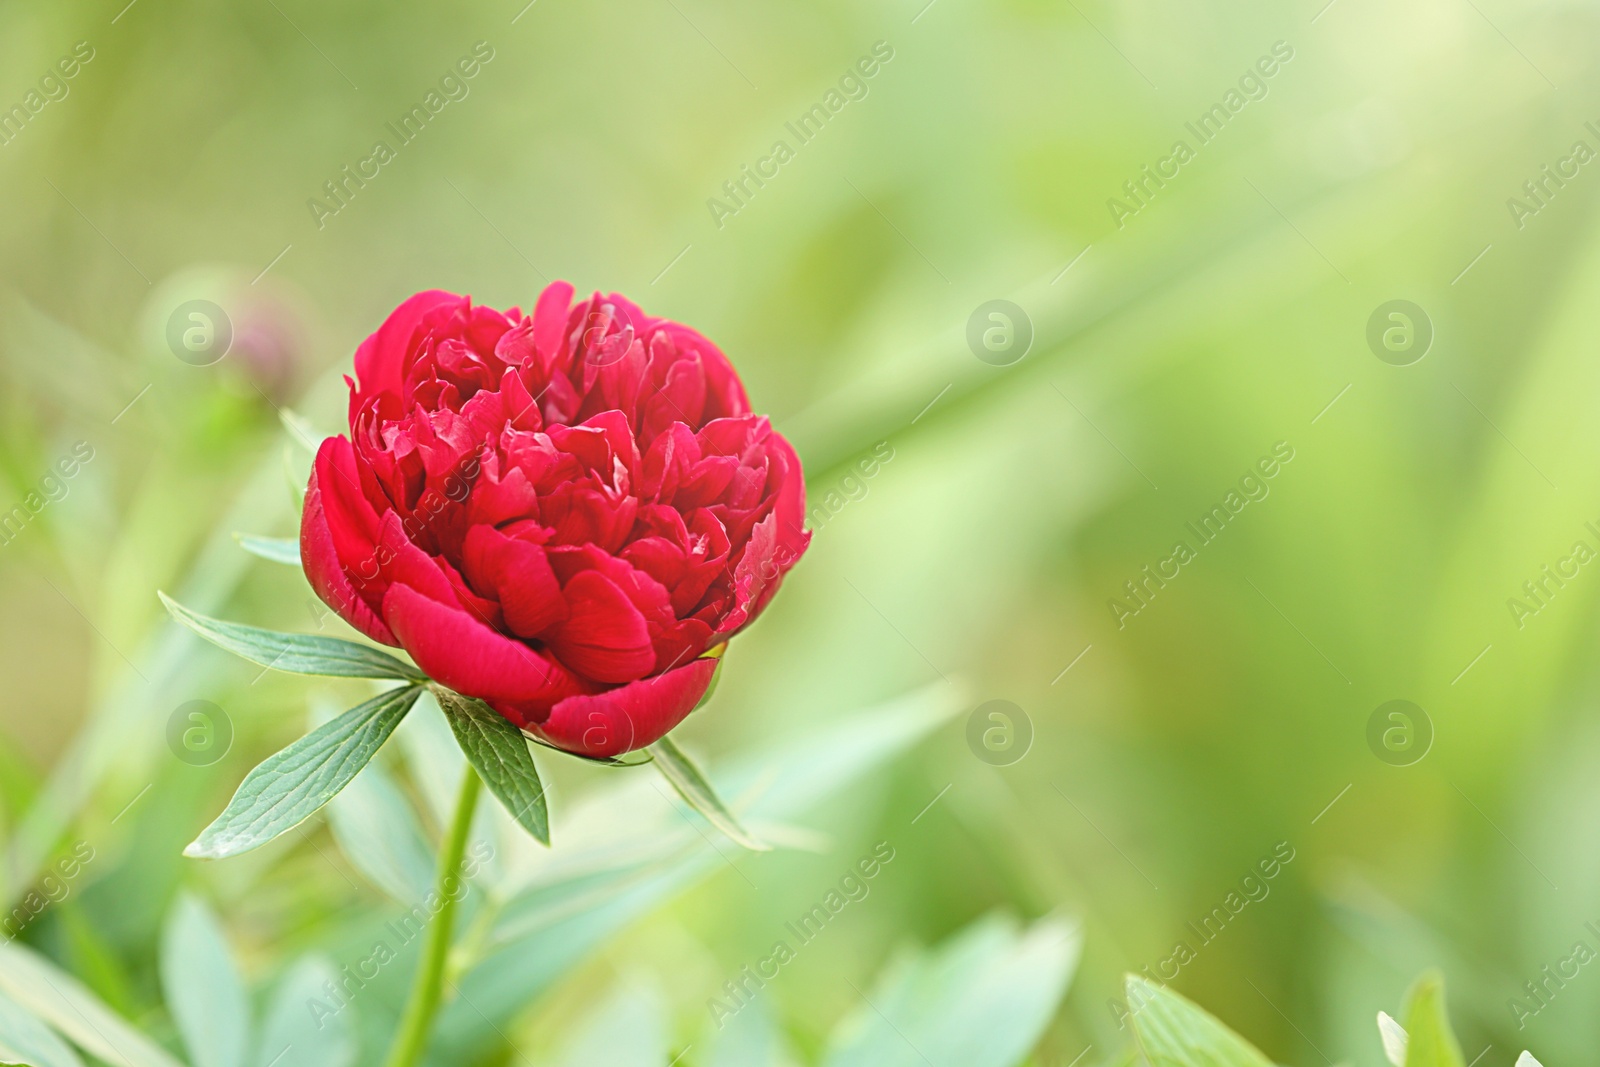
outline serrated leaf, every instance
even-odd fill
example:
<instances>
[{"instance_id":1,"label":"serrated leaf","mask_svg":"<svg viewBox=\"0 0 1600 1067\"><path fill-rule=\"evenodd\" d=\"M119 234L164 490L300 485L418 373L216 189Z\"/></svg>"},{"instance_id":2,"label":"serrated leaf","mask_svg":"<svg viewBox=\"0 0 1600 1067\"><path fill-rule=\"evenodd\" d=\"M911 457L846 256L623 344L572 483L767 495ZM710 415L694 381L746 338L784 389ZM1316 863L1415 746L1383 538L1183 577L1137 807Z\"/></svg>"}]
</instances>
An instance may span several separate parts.
<instances>
[{"instance_id":1,"label":"serrated leaf","mask_svg":"<svg viewBox=\"0 0 1600 1067\"><path fill-rule=\"evenodd\" d=\"M322 636L278 632L215 619L193 612L158 591L160 599L172 616L207 640L228 651L266 667L292 673L423 682L428 679L417 668L377 649L353 642Z\"/></svg>"},{"instance_id":2,"label":"serrated leaf","mask_svg":"<svg viewBox=\"0 0 1600 1067\"><path fill-rule=\"evenodd\" d=\"M109 1008L75 978L29 948L14 942L0 943L0 990L88 1053L118 1067L181 1067L178 1061Z\"/></svg>"},{"instance_id":3,"label":"serrated leaf","mask_svg":"<svg viewBox=\"0 0 1600 1067\"><path fill-rule=\"evenodd\" d=\"M297 962L279 984L271 1000L254 1067L352 1067L357 1057L354 1012L341 1009L327 997L326 985L337 982L340 976L332 963L321 957L308 957Z\"/></svg>"},{"instance_id":4,"label":"serrated leaf","mask_svg":"<svg viewBox=\"0 0 1600 1067\"><path fill-rule=\"evenodd\" d=\"M248 996L217 919L197 898L185 893L177 899L164 926L161 943L160 974L165 999L194 1067L244 1067L250 1027Z\"/></svg>"},{"instance_id":5,"label":"serrated leaf","mask_svg":"<svg viewBox=\"0 0 1600 1067\"><path fill-rule=\"evenodd\" d=\"M1458 1043L1448 1021L1442 975L1430 971L1418 979L1408 994L1405 1027L1408 1036L1405 1067L1464 1067L1464 1060Z\"/></svg>"},{"instance_id":6,"label":"serrated leaf","mask_svg":"<svg viewBox=\"0 0 1600 1067\"><path fill-rule=\"evenodd\" d=\"M648 747L654 759L655 764L684 800L723 833L742 847L755 851L769 851L770 847L745 829L717 794L698 767L667 735Z\"/></svg>"},{"instance_id":7,"label":"serrated leaf","mask_svg":"<svg viewBox=\"0 0 1600 1067\"><path fill-rule=\"evenodd\" d=\"M1271 1061L1253 1046L1195 1004L1173 992L1134 975L1126 978L1126 997L1136 1041L1151 1067L1272 1067Z\"/></svg>"},{"instance_id":8,"label":"serrated leaf","mask_svg":"<svg viewBox=\"0 0 1600 1067\"><path fill-rule=\"evenodd\" d=\"M417 700L419 687L400 687L378 695L320 727L263 762L248 774L223 813L185 849L185 856L214 859L240 854L265 844L305 820L344 788L367 764Z\"/></svg>"},{"instance_id":9,"label":"serrated leaf","mask_svg":"<svg viewBox=\"0 0 1600 1067\"><path fill-rule=\"evenodd\" d=\"M526 740L519 729L481 701L435 686L434 692L467 759L506 809L534 838L547 845L550 840L546 797Z\"/></svg>"},{"instance_id":10,"label":"serrated leaf","mask_svg":"<svg viewBox=\"0 0 1600 1067\"><path fill-rule=\"evenodd\" d=\"M0 1064L28 1067L83 1067L83 1062L67 1044L34 1015L7 997L0 995Z\"/></svg>"},{"instance_id":11,"label":"serrated leaf","mask_svg":"<svg viewBox=\"0 0 1600 1067\"><path fill-rule=\"evenodd\" d=\"M235 537L243 549L261 558L274 562L297 567L303 566L298 540L290 538L275 538L248 534L236 533Z\"/></svg>"}]
</instances>

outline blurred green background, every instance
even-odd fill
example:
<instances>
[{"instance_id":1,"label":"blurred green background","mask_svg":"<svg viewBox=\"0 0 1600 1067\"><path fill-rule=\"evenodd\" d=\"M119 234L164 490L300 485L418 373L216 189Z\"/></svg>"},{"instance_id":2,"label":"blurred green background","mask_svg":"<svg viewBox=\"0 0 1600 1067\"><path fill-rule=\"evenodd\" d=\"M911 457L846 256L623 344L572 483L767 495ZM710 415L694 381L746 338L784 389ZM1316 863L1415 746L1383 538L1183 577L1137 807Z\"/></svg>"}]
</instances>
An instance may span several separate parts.
<instances>
[{"instance_id":1,"label":"blurred green background","mask_svg":"<svg viewBox=\"0 0 1600 1067\"><path fill-rule=\"evenodd\" d=\"M1081 919L1084 960L1031 1062L1109 1062L1126 1042L1112 1003L1124 971L1152 970L1282 842L1295 857L1172 981L1283 1063L1381 1063L1372 1019L1424 964L1445 967L1466 1052L1532 1047L1546 1063L1581 1062L1600 1042L1600 977L1583 970L1530 1018L1508 1005L1600 921L1600 731L1594 718L1597 567L1571 562L1576 541L1600 551L1599 252L1593 235L1600 170L1574 149L1600 150L1600 11L1593 3L1435 0L1212 4L1024 0L736 5L703 0L347 5L114 1L0 8L0 108L21 107L0 148L0 510L46 501L0 548L0 814L6 899L17 902L82 841L95 856L20 935L163 1043L174 1042L156 963L162 918L185 889L215 909L253 987L270 987L303 951L345 962L398 907L323 818L249 859L204 865L178 856L253 764L303 732L311 703L352 704L363 691L260 671L181 635L158 608L157 587L204 611L281 629L347 631L319 614L299 574L240 552L232 534L292 535L306 461L276 408L338 433L351 352L401 298L430 286L526 308L549 278L622 293L717 340L800 454L826 522L767 616L733 648L716 701L680 732L715 767L749 767L817 736L848 748L861 710L922 690L937 724L791 818L800 849L711 859L553 956L511 958L510 970L547 969L469 1062L541 1062L622 979L649 988L673 1050L706 1042L708 998L880 840L897 858L762 998L794 1049L811 1054L898 949L937 943L991 912ZM493 56L335 213L326 190L476 47ZM176 359L165 335L176 308L200 298L222 307L234 329L228 356L205 368ZM549 759L559 849L586 841L576 810L629 774ZM191 699L221 707L235 736L218 762L193 767L168 746L168 720ZM1032 745L985 761L967 741L969 714L990 699L1013 702ZM1021 308L1032 346L979 359L968 320L996 298ZM1393 299L1422 308L1432 342L1378 358L1368 320ZM1425 756L1369 745L1369 719L1393 698L1420 706ZM1293 453L1206 545L1188 530L1276 448ZM887 59L804 144L789 128L876 47ZM1197 551L1134 615L1127 588L1182 540ZM777 171L733 202L723 188L748 166ZM1188 127L1220 103L1227 121L1205 143ZM85 445L93 457L59 482L49 472ZM387 788L424 791L396 756Z\"/></svg>"}]
</instances>

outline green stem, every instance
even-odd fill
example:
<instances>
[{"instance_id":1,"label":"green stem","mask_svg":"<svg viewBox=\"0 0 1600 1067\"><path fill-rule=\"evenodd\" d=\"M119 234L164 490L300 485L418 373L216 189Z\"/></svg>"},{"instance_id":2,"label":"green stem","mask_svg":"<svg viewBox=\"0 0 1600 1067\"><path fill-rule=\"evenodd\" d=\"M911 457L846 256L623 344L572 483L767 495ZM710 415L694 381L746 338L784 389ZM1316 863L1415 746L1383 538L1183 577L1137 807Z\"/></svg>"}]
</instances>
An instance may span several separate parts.
<instances>
[{"instance_id":1,"label":"green stem","mask_svg":"<svg viewBox=\"0 0 1600 1067\"><path fill-rule=\"evenodd\" d=\"M414 1067L422 1058L441 997L445 968L452 938L456 898L462 894L460 868L482 781L470 765L464 768L464 775L453 819L441 848L438 871L439 910L429 927L422 956L394 1043L385 1062L386 1067Z\"/></svg>"}]
</instances>

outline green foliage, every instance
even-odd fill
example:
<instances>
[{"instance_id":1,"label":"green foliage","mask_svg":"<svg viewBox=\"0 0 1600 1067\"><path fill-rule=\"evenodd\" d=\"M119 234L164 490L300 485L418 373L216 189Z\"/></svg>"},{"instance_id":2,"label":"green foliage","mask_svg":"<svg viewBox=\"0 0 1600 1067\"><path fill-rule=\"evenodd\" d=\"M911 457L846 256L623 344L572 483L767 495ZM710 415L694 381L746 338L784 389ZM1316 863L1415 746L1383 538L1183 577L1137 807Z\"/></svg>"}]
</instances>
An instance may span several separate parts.
<instances>
[{"instance_id":1,"label":"green foliage","mask_svg":"<svg viewBox=\"0 0 1600 1067\"><path fill-rule=\"evenodd\" d=\"M245 1067L251 1036L249 997L217 918L198 898L187 894L179 897L164 927L160 960L161 979L166 1003L186 1046L192 1067Z\"/></svg>"},{"instance_id":2,"label":"green foliage","mask_svg":"<svg viewBox=\"0 0 1600 1067\"><path fill-rule=\"evenodd\" d=\"M700 770L668 735L648 747L658 769L683 799L720 831L742 847L755 851L766 851L771 848L746 830L718 795Z\"/></svg>"},{"instance_id":3,"label":"green foliage","mask_svg":"<svg viewBox=\"0 0 1600 1067\"><path fill-rule=\"evenodd\" d=\"M173 617L212 643L264 667L294 673L376 679L396 679L417 682L425 681L426 677L414 667L372 647L340 639L310 635L283 633L210 618L187 609L160 592L162 602Z\"/></svg>"},{"instance_id":4,"label":"green foliage","mask_svg":"<svg viewBox=\"0 0 1600 1067\"><path fill-rule=\"evenodd\" d=\"M834 1039L822 1067L1014 1067L1028 1054L1048 1025L1074 971L1081 947L1081 931L1075 923L1047 918L1025 929L1009 919L991 917L975 924L934 951L905 957L881 976L870 991L854 990L859 1003Z\"/></svg>"},{"instance_id":5,"label":"green foliage","mask_svg":"<svg viewBox=\"0 0 1600 1067\"><path fill-rule=\"evenodd\" d=\"M669 1058L703 1067L704 998L769 944L869 840L893 839L901 858L762 998L779 1058L812 1060L897 944L937 944L997 907L1031 917L1069 906L1088 930L1083 969L1032 1058L1039 1067L1115 1063L1125 1041L1103 1004L1281 838L1303 854L1173 984L1285 1063L1342 1065L1381 1063L1372 1019L1427 965L1443 968L1466 1060L1503 1067L1528 1043L1547 1064L1587 1063L1600 1045L1600 984L1590 963L1544 1007L1523 991L1583 939L1600 891L1595 565L1551 581L1600 501L1598 172L1544 179L1594 119L1598 12L1586 3L1383 6L986 3L636 6L513 3L203 6L67 2L0 13L9 109L80 39L99 52L4 150L0 294L0 515L82 437L97 455L0 553L0 663L9 691L0 726L0 915L39 889L64 843L89 841L98 858L8 946L72 973L169 1058L180 1048L156 976L160 918L186 883L223 917L259 1005L308 951L340 970L364 960L417 881L416 833L431 850L465 763L442 715L414 708L396 745L320 820L230 864L193 864L178 853L251 768L283 746L308 694L344 709L373 695L360 683L260 674L204 650L148 594L159 587L196 612L314 632L319 603L298 570L242 552L233 532L290 533L318 440L344 430L351 354L403 295L434 284L527 309L545 275L628 296L713 338L806 464L814 545L721 673L720 694L673 733L768 852L714 854L656 775L539 758L557 846L546 851L492 803L472 832L497 850L464 908L457 978L434 1065L548 1062L622 974L665 991ZM480 35L500 54L376 179L342 176ZM1175 179L1142 177L1249 63L1281 38L1297 53ZM1174 579L1151 580L1174 541L1279 439L1297 455ZM201 697L225 707L238 728L233 751L211 768L173 761L162 730L177 703ZM1015 701L1033 721L1033 750L1005 768L974 760L957 719L993 697ZM172 310L201 295L235 318L236 349L211 368L180 363L163 337ZM376 1061L415 950L407 948L336 1017L363 1064ZM1374 758L1362 731L1374 706L1398 696L1434 717L1435 750L1408 768ZM1398 296L1433 317L1433 350L1406 368L1375 359L1363 334L1373 308ZM1002 296L1032 317L1034 346L1011 367L976 360L963 330L974 307ZM785 128L879 37L897 54L805 147ZM101 1041L24 963L0 969L5 994L51 1028ZM799 153L718 227L705 203L780 136ZM305 208L330 178L354 197L320 229ZM114 1043L80 1055L120 1067L139 1047L91 1012ZM1150 602L1122 629L1107 608L1132 579ZM1106 213L1128 179L1149 181L1125 227ZM1507 216L1528 179L1547 183L1536 217ZM266 354L296 371L281 389L252 376ZM1257 980L1293 1023L1242 984Z\"/></svg>"},{"instance_id":6,"label":"green foliage","mask_svg":"<svg viewBox=\"0 0 1600 1067\"><path fill-rule=\"evenodd\" d=\"M1236 1033L1183 996L1131 974L1126 978L1126 993L1137 1053L1149 1067L1272 1067L1271 1061ZM1403 1027L1384 1011L1377 1012L1377 1031L1383 1054L1392 1067L1463 1067L1463 1056L1446 1012L1443 976L1432 970L1415 980L1407 996ZM1540 1067L1530 1052L1521 1052L1515 1067Z\"/></svg>"},{"instance_id":7,"label":"green foliage","mask_svg":"<svg viewBox=\"0 0 1600 1067\"><path fill-rule=\"evenodd\" d=\"M433 691L468 761L511 816L537 840L546 845L550 843L549 818L546 796L525 737L516 727L481 701L462 696L440 686L433 686Z\"/></svg>"},{"instance_id":8,"label":"green foliage","mask_svg":"<svg viewBox=\"0 0 1600 1067\"><path fill-rule=\"evenodd\" d=\"M273 992L267 1009L253 1067L277 1067L290 1063L297 1067L353 1067L357 1051L352 1017L347 1013L335 1013L321 1018L308 1010L308 1005L326 995L327 983L336 981L339 975L326 958L311 956L298 960L290 967Z\"/></svg>"},{"instance_id":9,"label":"green foliage","mask_svg":"<svg viewBox=\"0 0 1600 1067\"><path fill-rule=\"evenodd\" d=\"M378 695L320 727L263 762L246 776L226 808L184 852L194 858L218 859L239 854L260 847L303 822L347 786L368 763L416 701L420 689L404 685Z\"/></svg>"},{"instance_id":10,"label":"green foliage","mask_svg":"<svg viewBox=\"0 0 1600 1067\"><path fill-rule=\"evenodd\" d=\"M1126 996L1138 1049L1151 1067L1272 1067L1271 1061L1246 1041L1185 997L1131 974L1126 981Z\"/></svg>"},{"instance_id":11,"label":"green foliage","mask_svg":"<svg viewBox=\"0 0 1600 1067\"><path fill-rule=\"evenodd\" d=\"M1465 1062L1446 1013L1443 976L1436 972L1431 972L1419 978L1408 994L1405 1016L1405 1029L1408 1037L1404 1067L1464 1067Z\"/></svg>"},{"instance_id":12,"label":"green foliage","mask_svg":"<svg viewBox=\"0 0 1600 1067\"><path fill-rule=\"evenodd\" d=\"M175 1058L108 1007L78 981L29 948L15 942L0 944L0 993L88 1054L123 1067L183 1067Z\"/></svg>"},{"instance_id":13,"label":"green foliage","mask_svg":"<svg viewBox=\"0 0 1600 1067\"><path fill-rule=\"evenodd\" d=\"M405 908L426 896L435 877L432 850L412 807L393 778L379 762L373 760L328 804L329 824L342 855L370 882Z\"/></svg>"},{"instance_id":14,"label":"green foliage","mask_svg":"<svg viewBox=\"0 0 1600 1067\"><path fill-rule=\"evenodd\" d=\"M298 539L276 538L245 534L235 534L240 546L252 554L270 561L296 567L302 566Z\"/></svg>"},{"instance_id":15,"label":"green foliage","mask_svg":"<svg viewBox=\"0 0 1600 1067\"><path fill-rule=\"evenodd\" d=\"M83 1062L71 1048L48 1027L32 1014L5 996L0 994L0 1064L15 1065L22 1067L83 1067Z\"/></svg>"}]
</instances>

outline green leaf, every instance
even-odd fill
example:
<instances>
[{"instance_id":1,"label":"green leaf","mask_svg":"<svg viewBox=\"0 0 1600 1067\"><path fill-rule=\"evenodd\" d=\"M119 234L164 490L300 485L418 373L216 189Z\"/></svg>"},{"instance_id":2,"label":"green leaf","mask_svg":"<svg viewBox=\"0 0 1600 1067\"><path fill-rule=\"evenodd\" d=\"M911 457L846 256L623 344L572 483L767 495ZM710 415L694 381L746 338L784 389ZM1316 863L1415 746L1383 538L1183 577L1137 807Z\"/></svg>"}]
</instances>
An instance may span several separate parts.
<instances>
[{"instance_id":1,"label":"green leaf","mask_svg":"<svg viewBox=\"0 0 1600 1067\"><path fill-rule=\"evenodd\" d=\"M1461 1050L1448 1021L1442 975L1437 972L1428 972L1417 980L1408 995L1404 1026L1408 1036L1405 1067L1463 1067L1464 1062Z\"/></svg>"},{"instance_id":2,"label":"green leaf","mask_svg":"<svg viewBox=\"0 0 1600 1067\"><path fill-rule=\"evenodd\" d=\"M1377 1023L1386 1060L1394 1067L1405 1067L1406 1055L1408 1043L1408 1035L1401 1025L1384 1011L1377 1012Z\"/></svg>"},{"instance_id":3,"label":"green leaf","mask_svg":"<svg viewBox=\"0 0 1600 1067\"><path fill-rule=\"evenodd\" d=\"M329 820L337 845L353 866L375 886L406 908L425 898L433 887L435 862L410 803L379 762L369 763L329 805Z\"/></svg>"},{"instance_id":4,"label":"green leaf","mask_svg":"<svg viewBox=\"0 0 1600 1067\"><path fill-rule=\"evenodd\" d=\"M745 829L720 798L699 769L668 735L648 747L654 759L655 764L684 800L723 833L739 845L754 851L769 851L770 847Z\"/></svg>"},{"instance_id":5,"label":"green leaf","mask_svg":"<svg viewBox=\"0 0 1600 1067\"><path fill-rule=\"evenodd\" d=\"M868 992L851 990L857 1007L833 1038L823 1067L1011 1067L1023 1060L1045 1032L1064 994L1082 948L1081 927L1061 919L1045 919L1024 930L1010 918L990 916L975 923L931 952L901 957Z\"/></svg>"},{"instance_id":6,"label":"green leaf","mask_svg":"<svg viewBox=\"0 0 1600 1067\"><path fill-rule=\"evenodd\" d=\"M419 682L428 680L418 669L370 646L328 637L277 632L210 618L191 611L161 593L157 594L173 617L212 643L260 665L287 672L320 675L379 679L397 679Z\"/></svg>"},{"instance_id":7,"label":"green leaf","mask_svg":"<svg viewBox=\"0 0 1600 1067\"><path fill-rule=\"evenodd\" d=\"M192 895L182 894L170 912L162 934L160 976L166 1003L195 1067L244 1067L250 1027L248 996L218 921L208 908Z\"/></svg>"},{"instance_id":8,"label":"green leaf","mask_svg":"<svg viewBox=\"0 0 1600 1067\"><path fill-rule=\"evenodd\" d=\"M223 813L185 849L185 856L214 859L236 855L261 846L304 821L344 788L366 765L416 701L420 688L400 687L378 695L320 727L263 762L248 774Z\"/></svg>"},{"instance_id":9,"label":"green leaf","mask_svg":"<svg viewBox=\"0 0 1600 1067\"><path fill-rule=\"evenodd\" d=\"M0 944L0 991L94 1057L119 1067L181 1067L177 1060L151 1041L86 989L80 982L32 950L14 941Z\"/></svg>"},{"instance_id":10,"label":"green leaf","mask_svg":"<svg viewBox=\"0 0 1600 1067\"><path fill-rule=\"evenodd\" d=\"M303 566L298 539L286 538L276 538L247 534L235 533L235 538L245 550L261 558L274 562L297 567Z\"/></svg>"},{"instance_id":11,"label":"green leaf","mask_svg":"<svg viewBox=\"0 0 1600 1067\"><path fill-rule=\"evenodd\" d=\"M357 1057L353 1012L342 1010L327 996L325 985L338 982L340 976L332 963L321 957L307 957L294 964L276 989L269 1006L254 1067L352 1067Z\"/></svg>"},{"instance_id":12,"label":"green leaf","mask_svg":"<svg viewBox=\"0 0 1600 1067\"><path fill-rule=\"evenodd\" d=\"M535 839L548 846L550 840L546 797L526 740L520 730L480 700L466 697L436 685L433 690L467 759L506 809Z\"/></svg>"},{"instance_id":13,"label":"green leaf","mask_svg":"<svg viewBox=\"0 0 1600 1067\"><path fill-rule=\"evenodd\" d=\"M620 775L569 810L571 846L554 847L537 865L517 863L510 876L509 899L494 924L483 954L459 982L460 995L442 1010L433 1045L443 1062L470 1062L503 1046L501 1030L617 933L696 883L725 868L724 861L698 828L687 825L676 805L655 805L653 811L640 808L637 775ZM939 681L874 707L852 708L825 724L811 726L730 761L722 781L739 783L738 795L753 795L750 810L767 824L794 821L823 804L876 788L872 783L878 770L972 707L962 688ZM699 1046L685 1060L701 1055Z\"/></svg>"},{"instance_id":14,"label":"green leaf","mask_svg":"<svg viewBox=\"0 0 1600 1067\"><path fill-rule=\"evenodd\" d=\"M0 995L0 1064L28 1067L83 1067L83 1062L71 1048L33 1014L5 996Z\"/></svg>"},{"instance_id":15,"label":"green leaf","mask_svg":"<svg viewBox=\"0 0 1600 1067\"><path fill-rule=\"evenodd\" d=\"M1136 1041L1151 1067L1272 1067L1271 1061L1258 1050L1192 1002L1173 992L1134 975L1126 978L1126 997Z\"/></svg>"}]
</instances>

